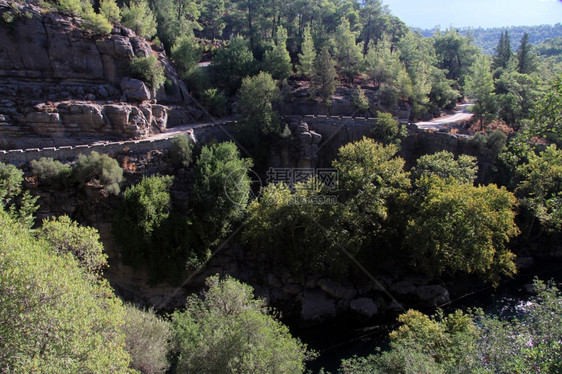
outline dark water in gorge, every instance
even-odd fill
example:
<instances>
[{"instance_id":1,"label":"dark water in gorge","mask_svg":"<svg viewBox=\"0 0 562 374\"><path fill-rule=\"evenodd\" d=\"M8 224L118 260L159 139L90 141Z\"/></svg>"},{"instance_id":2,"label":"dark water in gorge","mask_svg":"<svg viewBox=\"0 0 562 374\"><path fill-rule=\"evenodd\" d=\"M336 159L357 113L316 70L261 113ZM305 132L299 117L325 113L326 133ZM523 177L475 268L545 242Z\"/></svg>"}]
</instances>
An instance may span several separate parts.
<instances>
[{"instance_id":1,"label":"dark water in gorge","mask_svg":"<svg viewBox=\"0 0 562 374\"><path fill-rule=\"evenodd\" d=\"M334 373L339 366L341 360L352 357L353 355L364 356L375 352L377 348L384 350L389 348L388 333L398 326L396 322L396 316L390 316L370 324L362 324L345 316L341 316L325 324L312 328L299 328L291 325L291 333L298 337L311 348L319 352L319 357L307 364L307 368L315 373L322 368ZM457 296L450 305L443 309L447 314L457 309L465 309L473 307L482 308L487 314L494 315L504 318L510 318L524 313L526 304L532 294L527 291L525 286L531 284L535 276L544 281L552 279L558 284L562 283L562 261L550 261L536 264L530 269L521 272L513 279L506 281L496 289L489 287L474 291L469 294ZM432 310L424 310L425 313L432 314Z\"/></svg>"}]
</instances>

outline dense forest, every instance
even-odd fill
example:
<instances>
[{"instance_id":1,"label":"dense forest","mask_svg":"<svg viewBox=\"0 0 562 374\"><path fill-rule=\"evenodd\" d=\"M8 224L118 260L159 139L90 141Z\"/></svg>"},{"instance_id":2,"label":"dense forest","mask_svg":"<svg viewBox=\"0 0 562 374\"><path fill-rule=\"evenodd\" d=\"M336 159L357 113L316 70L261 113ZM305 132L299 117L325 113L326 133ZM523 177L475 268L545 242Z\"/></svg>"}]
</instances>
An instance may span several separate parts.
<instances>
[{"instance_id":1,"label":"dense forest","mask_svg":"<svg viewBox=\"0 0 562 374\"><path fill-rule=\"evenodd\" d=\"M501 28L464 28L458 29L459 33L464 36L470 35L473 39L474 44L481 48L482 52L489 55L493 55L498 40L503 32L506 31L511 35L512 48L515 49L520 42L524 34L529 34L529 42L535 45L539 45L549 39L559 38L562 33L562 24L558 23L554 25L524 26L512 26ZM419 31L424 37L430 37L435 33L436 29L430 30L425 30L414 28L415 31Z\"/></svg>"},{"instance_id":2,"label":"dense forest","mask_svg":"<svg viewBox=\"0 0 562 374\"><path fill-rule=\"evenodd\" d=\"M64 216L35 222L38 197L25 190L25 185L43 186L53 193L68 189L85 190L93 183L104 197L116 199L112 231L125 263L146 270L152 283L180 284L188 271L203 267L224 240L232 237L257 260L286 269L292 274L318 273L337 279L371 282L356 274L358 265L364 274L413 274L427 280L445 280L495 286L517 274L517 255L546 256L561 250L562 218L562 53L559 24L543 30L555 32L536 46L530 30L522 28L502 30L495 37L493 51L478 48L478 32L465 35L453 29L433 32L429 38L411 30L379 1L219 0L32 1L46 12L56 11L82 18L84 30L93 38L103 38L118 22L151 41L154 50L166 50L193 97L211 117L237 116L236 142L194 144L185 136L176 136L163 157L172 172L142 177L137 183L124 185L124 167L114 158L93 152L69 164L43 157L22 168L0 162L0 372L301 373L317 354L292 334L266 300L255 297L252 287L229 276L207 278L204 289L188 297L183 308L173 310L141 309L118 298L103 273L108 261L98 233ZM517 318L502 320L477 309L430 315L414 310L402 310L386 351L342 360L338 373L391 373L524 372L557 373L562 371L562 296L555 283L536 279L526 310ZM340 146L330 167L339 175L336 192L315 176L295 184L273 183L253 192L250 172L267 170L267 152L275 143L297 141L280 113L281 104L302 99L330 108L337 89L349 91L356 115L376 108L377 123L366 138ZM399 152L409 132L393 115L401 107L409 108L409 120L433 117L469 99L474 119L465 130L466 147L489 158L489 176L478 180L478 158L444 151L421 155L409 166ZM167 86L162 67L154 56L133 58L128 70L152 89ZM11 11L3 13L1 28L26 17L15 1ZM173 188L188 195L188 209L172 192ZM329 205L316 203L335 198Z\"/></svg>"}]
</instances>

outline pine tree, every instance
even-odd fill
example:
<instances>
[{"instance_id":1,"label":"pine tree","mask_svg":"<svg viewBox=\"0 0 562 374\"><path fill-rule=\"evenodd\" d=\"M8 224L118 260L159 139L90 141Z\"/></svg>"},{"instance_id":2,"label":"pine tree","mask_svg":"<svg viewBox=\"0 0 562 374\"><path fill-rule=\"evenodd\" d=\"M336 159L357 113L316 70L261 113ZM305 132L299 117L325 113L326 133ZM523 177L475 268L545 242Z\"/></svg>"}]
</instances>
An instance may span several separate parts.
<instances>
[{"instance_id":1,"label":"pine tree","mask_svg":"<svg viewBox=\"0 0 562 374\"><path fill-rule=\"evenodd\" d=\"M312 97L317 91L319 93L322 99L327 105L331 105L331 99L335 91L336 85L336 72L332 58L327 48L325 46L315 60L315 74L311 86L312 91L311 93Z\"/></svg>"},{"instance_id":2,"label":"pine tree","mask_svg":"<svg viewBox=\"0 0 562 374\"><path fill-rule=\"evenodd\" d=\"M362 50L362 44L358 45L355 41L355 37L350 29L350 25L347 19L343 19L341 23L336 29L335 42L336 44L335 49L335 53L340 73L346 77L352 83L354 79L360 72L361 66L363 58L361 50Z\"/></svg>"},{"instance_id":3,"label":"pine tree","mask_svg":"<svg viewBox=\"0 0 562 374\"><path fill-rule=\"evenodd\" d=\"M297 70L298 74L302 75L309 78L313 78L315 69L314 64L317 55L313 40L311 35L311 31L310 27L306 27L303 34L303 40L301 48L303 52L299 56L299 65L297 66Z\"/></svg>"},{"instance_id":4,"label":"pine tree","mask_svg":"<svg viewBox=\"0 0 562 374\"><path fill-rule=\"evenodd\" d=\"M505 69L507 67L512 56L511 45L509 34L507 30L501 35L498 45L495 50L495 54L493 58L493 62L492 67L495 70L499 68Z\"/></svg>"},{"instance_id":5,"label":"pine tree","mask_svg":"<svg viewBox=\"0 0 562 374\"><path fill-rule=\"evenodd\" d=\"M532 51L532 47L528 40L529 38L529 34L525 33L522 38L521 43L517 51L518 68L518 72L522 74L530 74L535 70L536 66L536 55Z\"/></svg>"},{"instance_id":6,"label":"pine tree","mask_svg":"<svg viewBox=\"0 0 562 374\"><path fill-rule=\"evenodd\" d=\"M286 47L287 35L287 31L281 26L279 26L275 38L275 45L273 49L266 52L264 60L264 70L270 73L274 79L284 80L290 76L292 72L292 67L289 53Z\"/></svg>"},{"instance_id":7,"label":"pine tree","mask_svg":"<svg viewBox=\"0 0 562 374\"><path fill-rule=\"evenodd\" d=\"M490 64L488 59L485 55L481 55L471 67L469 74L466 79L465 92L470 97L476 99L476 102L473 108L473 112L480 123L481 129L485 123L495 118L497 109L496 97L494 93L494 83L492 74L490 70Z\"/></svg>"}]
</instances>

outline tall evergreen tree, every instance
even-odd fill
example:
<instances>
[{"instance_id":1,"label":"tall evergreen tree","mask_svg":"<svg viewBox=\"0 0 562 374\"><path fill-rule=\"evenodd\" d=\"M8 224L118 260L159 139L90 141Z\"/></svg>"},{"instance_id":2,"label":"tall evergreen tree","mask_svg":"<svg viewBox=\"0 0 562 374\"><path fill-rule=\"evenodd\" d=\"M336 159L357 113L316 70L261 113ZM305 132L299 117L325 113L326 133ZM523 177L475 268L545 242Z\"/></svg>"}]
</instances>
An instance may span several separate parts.
<instances>
[{"instance_id":1,"label":"tall evergreen tree","mask_svg":"<svg viewBox=\"0 0 562 374\"><path fill-rule=\"evenodd\" d=\"M495 55L494 53L492 68L495 70L500 68L503 69L507 68L510 60L512 56L511 44L509 34L507 30L501 35L498 45L495 50Z\"/></svg>"},{"instance_id":2,"label":"tall evergreen tree","mask_svg":"<svg viewBox=\"0 0 562 374\"><path fill-rule=\"evenodd\" d=\"M490 70L490 63L486 55L480 55L472 66L466 80L465 87L465 91L468 97L476 99L476 102L473 108L473 112L480 123L481 129L485 123L495 118L497 109L496 98L494 92L494 83L492 74Z\"/></svg>"},{"instance_id":3,"label":"tall evergreen tree","mask_svg":"<svg viewBox=\"0 0 562 374\"><path fill-rule=\"evenodd\" d=\"M264 60L264 70L270 73L274 79L285 80L292 74L292 66L289 53L286 47L287 35L287 31L281 26L279 26L276 33L275 42L273 49L266 52Z\"/></svg>"},{"instance_id":4,"label":"tall evergreen tree","mask_svg":"<svg viewBox=\"0 0 562 374\"><path fill-rule=\"evenodd\" d=\"M325 103L329 105L331 104L331 99L335 91L336 85L336 72L332 58L327 48L325 46L315 59L315 74L311 86L312 91L310 96L314 96L318 92Z\"/></svg>"},{"instance_id":5,"label":"tall evergreen tree","mask_svg":"<svg viewBox=\"0 0 562 374\"><path fill-rule=\"evenodd\" d=\"M305 76L309 78L313 78L314 74L314 63L317 54L311 34L311 30L310 27L305 27L303 34L303 41L301 47L302 53L299 54L299 64L297 67L298 74Z\"/></svg>"},{"instance_id":6,"label":"tall evergreen tree","mask_svg":"<svg viewBox=\"0 0 562 374\"><path fill-rule=\"evenodd\" d=\"M522 74L529 74L533 72L536 68L536 55L533 53L531 44L529 42L529 34L525 33L522 38L521 43L517 51L518 68L518 72Z\"/></svg>"},{"instance_id":7,"label":"tall evergreen tree","mask_svg":"<svg viewBox=\"0 0 562 374\"><path fill-rule=\"evenodd\" d=\"M351 82L353 81L355 77L360 71L363 58L361 51L361 45L356 44L355 37L350 28L350 23L344 18L339 26L337 27L335 37L335 55L340 72L344 76Z\"/></svg>"}]
</instances>

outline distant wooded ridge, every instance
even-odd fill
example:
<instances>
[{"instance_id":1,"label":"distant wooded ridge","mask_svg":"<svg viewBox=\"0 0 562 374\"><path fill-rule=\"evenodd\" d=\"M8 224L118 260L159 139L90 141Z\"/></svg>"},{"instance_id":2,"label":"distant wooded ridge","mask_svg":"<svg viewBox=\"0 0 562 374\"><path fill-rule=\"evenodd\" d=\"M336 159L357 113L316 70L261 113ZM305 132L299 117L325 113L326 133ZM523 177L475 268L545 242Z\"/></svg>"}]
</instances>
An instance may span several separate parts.
<instances>
[{"instance_id":1,"label":"distant wooded ridge","mask_svg":"<svg viewBox=\"0 0 562 374\"><path fill-rule=\"evenodd\" d=\"M550 38L562 37L562 23L558 23L554 25L522 26L499 27L493 28L459 28L457 29L461 35L465 35L470 32L474 39L474 44L481 48L484 54L492 55L500 37L502 32L507 30L510 36L512 47L515 50L519 44L524 33L529 33L529 41L533 44L539 44ZM412 28L413 31L419 31L425 37L431 37L439 29L435 28L431 29Z\"/></svg>"}]
</instances>

